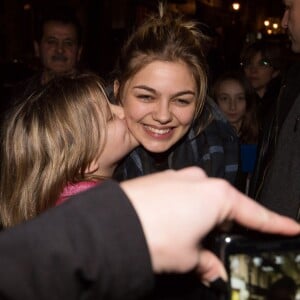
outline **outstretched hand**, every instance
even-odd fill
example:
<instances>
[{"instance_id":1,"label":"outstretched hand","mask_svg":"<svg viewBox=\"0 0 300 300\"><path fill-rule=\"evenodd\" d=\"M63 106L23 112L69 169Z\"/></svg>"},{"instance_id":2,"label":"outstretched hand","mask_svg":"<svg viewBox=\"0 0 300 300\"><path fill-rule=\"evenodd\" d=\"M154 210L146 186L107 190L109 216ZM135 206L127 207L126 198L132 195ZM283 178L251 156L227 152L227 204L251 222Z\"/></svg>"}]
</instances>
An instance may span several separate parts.
<instances>
[{"instance_id":1,"label":"outstretched hand","mask_svg":"<svg viewBox=\"0 0 300 300\"><path fill-rule=\"evenodd\" d=\"M210 282L221 276L225 281L227 277L224 267L217 257L210 251L199 248L199 242L217 225L227 220L233 220L242 225L263 232L287 235L295 235L300 233L300 225L289 218L271 212L238 191L223 179L208 178L200 168L191 167L178 171L170 170L122 182L121 186L131 201L141 221L150 252L154 272L185 272L195 268L199 273L203 282Z\"/></svg>"}]
</instances>

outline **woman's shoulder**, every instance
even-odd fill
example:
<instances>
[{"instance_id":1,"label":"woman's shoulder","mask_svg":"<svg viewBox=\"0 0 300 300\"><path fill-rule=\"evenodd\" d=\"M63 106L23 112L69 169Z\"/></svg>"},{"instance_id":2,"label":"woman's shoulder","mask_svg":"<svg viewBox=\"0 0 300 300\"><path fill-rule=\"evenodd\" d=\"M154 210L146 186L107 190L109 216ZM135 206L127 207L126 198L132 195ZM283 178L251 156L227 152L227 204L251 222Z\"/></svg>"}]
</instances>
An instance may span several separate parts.
<instances>
[{"instance_id":1,"label":"woman's shoulder","mask_svg":"<svg viewBox=\"0 0 300 300\"><path fill-rule=\"evenodd\" d=\"M101 183L102 181L100 180L98 181L82 181L75 183L70 183L66 185L63 191L60 195L58 200L55 203L55 205L58 205L64 202L69 198L74 195L78 194L78 193L86 191L86 190L95 186Z\"/></svg>"}]
</instances>

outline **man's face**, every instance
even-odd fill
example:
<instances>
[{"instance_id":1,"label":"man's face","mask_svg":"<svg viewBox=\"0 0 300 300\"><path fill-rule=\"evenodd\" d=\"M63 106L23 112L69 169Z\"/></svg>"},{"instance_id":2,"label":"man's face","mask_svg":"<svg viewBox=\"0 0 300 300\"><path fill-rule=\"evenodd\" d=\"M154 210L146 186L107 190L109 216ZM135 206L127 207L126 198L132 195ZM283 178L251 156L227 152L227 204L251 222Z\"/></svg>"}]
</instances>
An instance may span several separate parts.
<instances>
[{"instance_id":1,"label":"man's face","mask_svg":"<svg viewBox=\"0 0 300 300\"><path fill-rule=\"evenodd\" d=\"M64 23L56 21L49 21L44 24L43 35L40 43L35 43L35 51L37 56L40 57L41 62L45 71L49 73L59 74L73 72L76 68L77 62L79 61L81 53L81 48L78 43L78 39L75 27L71 24Z\"/></svg>"},{"instance_id":2,"label":"man's face","mask_svg":"<svg viewBox=\"0 0 300 300\"><path fill-rule=\"evenodd\" d=\"M284 14L282 18L281 24L284 29L286 29L289 36L291 40L292 46L292 50L297 53L300 53L300 0L284 0L285 9Z\"/></svg>"}]
</instances>

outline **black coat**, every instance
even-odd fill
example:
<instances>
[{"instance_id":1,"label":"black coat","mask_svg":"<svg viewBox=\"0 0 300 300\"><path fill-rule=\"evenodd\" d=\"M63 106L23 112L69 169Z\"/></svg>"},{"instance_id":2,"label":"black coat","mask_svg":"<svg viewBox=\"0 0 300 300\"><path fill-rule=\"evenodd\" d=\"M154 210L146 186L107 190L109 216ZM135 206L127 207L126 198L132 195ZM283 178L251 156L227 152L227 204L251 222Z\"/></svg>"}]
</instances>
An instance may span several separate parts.
<instances>
[{"instance_id":1,"label":"black coat","mask_svg":"<svg viewBox=\"0 0 300 300\"><path fill-rule=\"evenodd\" d=\"M264 187L265 180L277 145L276 144L279 133L284 122L297 97L300 93L300 62L290 67L283 79L279 94L275 104L270 109L267 115L265 115L265 120L262 132L259 142L259 150L255 170L251 180L250 195L252 197L259 201L261 192Z\"/></svg>"},{"instance_id":2,"label":"black coat","mask_svg":"<svg viewBox=\"0 0 300 300\"><path fill-rule=\"evenodd\" d=\"M0 236L0 299L38 299L61 300L72 299L137 299L146 294L153 285L153 275L149 253L140 222L130 202L117 184L108 180L97 187L76 196L60 206L49 210L42 215L27 223L4 231Z\"/></svg>"}]
</instances>

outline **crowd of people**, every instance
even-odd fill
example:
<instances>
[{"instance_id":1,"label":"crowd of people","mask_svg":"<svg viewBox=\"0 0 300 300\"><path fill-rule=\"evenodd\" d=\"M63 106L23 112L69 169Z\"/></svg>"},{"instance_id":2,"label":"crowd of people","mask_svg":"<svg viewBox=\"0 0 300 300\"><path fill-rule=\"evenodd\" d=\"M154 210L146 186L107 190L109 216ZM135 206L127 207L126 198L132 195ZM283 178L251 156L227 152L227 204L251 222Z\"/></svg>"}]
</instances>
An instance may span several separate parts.
<instances>
[{"instance_id":1,"label":"crowd of people","mask_svg":"<svg viewBox=\"0 0 300 300\"><path fill-rule=\"evenodd\" d=\"M58 11L41 20L34 43L35 54L39 58L41 67L33 76L17 83L2 95L6 97L1 113L0 220L3 227L0 240L3 267L12 264L5 280L0 279L0 293L11 299L27 298L32 299L64 299L71 292L74 297L124 299L144 297L148 299L218 299L218 293L209 287L217 279L227 280L226 272L215 255L202 247L211 242L207 236L215 226L232 234L236 226L220 226L226 221L235 221L241 225L260 231L290 235L299 234L300 204L300 187L297 180L300 175L299 135L300 115L299 65L295 64L290 68L281 46L266 40L260 40L245 46L241 54L241 67L227 70L212 79L207 61L207 46L210 38L202 32L197 22L177 13L170 12L162 3L155 12L136 28L124 43L114 69L107 83L96 74L78 67L84 44L80 24L74 15ZM291 37L292 51L300 54L300 0L288 0L283 14L282 25ZM13 273L17 272L25 277L30 268L35 275L23 281L19 289L13 289ZM58 280L49 280L61 272L65 275ZM44 274L42 268L47 268L48 275ZM64 260L62 267L55 265ZM200 285L196 273L202 278ZM16 253L22 248L22 255Z\"/></svg>"}]
</instances>

